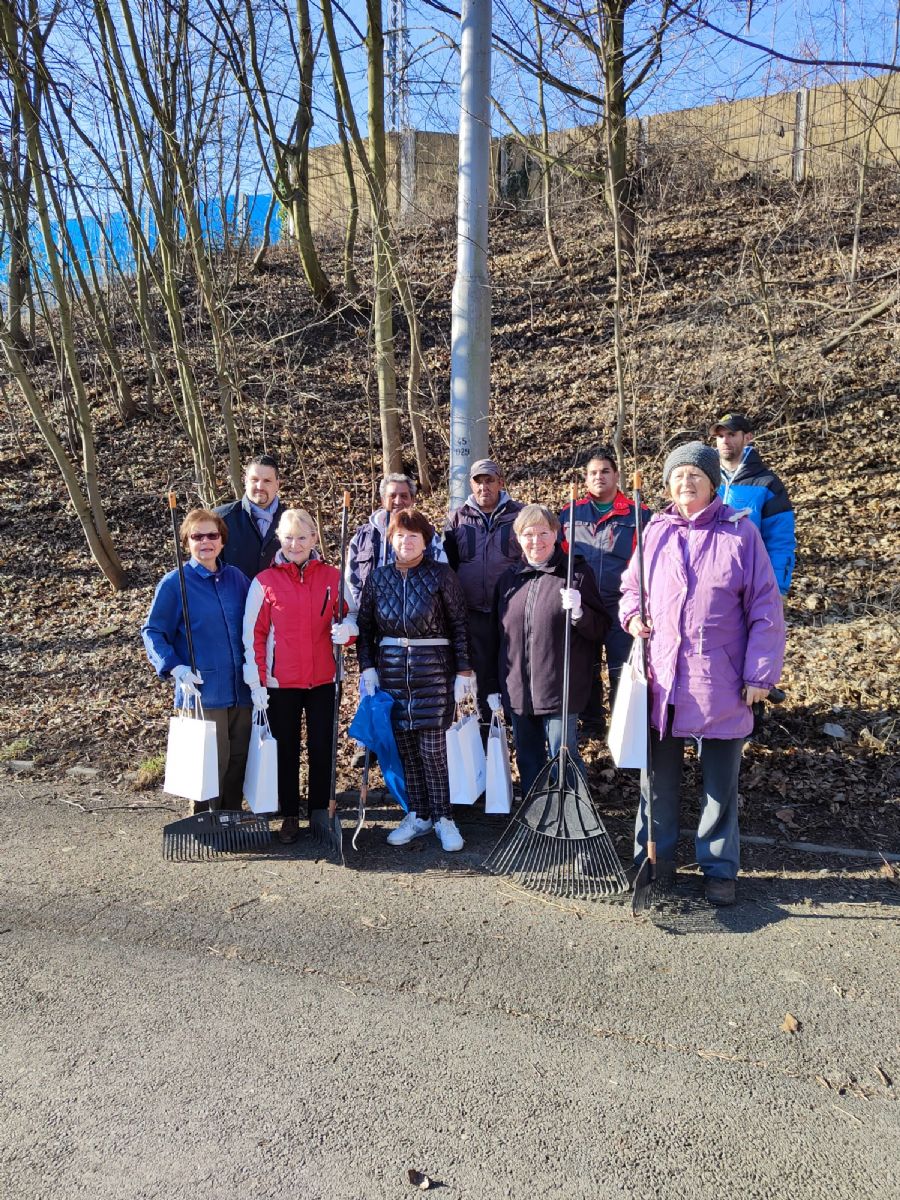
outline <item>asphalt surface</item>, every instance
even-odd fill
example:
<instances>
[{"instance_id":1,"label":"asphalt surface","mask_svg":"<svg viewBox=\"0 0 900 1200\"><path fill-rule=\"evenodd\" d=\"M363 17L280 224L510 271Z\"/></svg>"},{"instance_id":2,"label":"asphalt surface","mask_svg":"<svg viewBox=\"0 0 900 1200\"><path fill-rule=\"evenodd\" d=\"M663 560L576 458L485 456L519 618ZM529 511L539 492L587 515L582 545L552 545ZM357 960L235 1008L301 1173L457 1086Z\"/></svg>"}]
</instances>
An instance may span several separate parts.
<instances>
[{"instance_id":1,"label":"asphalt surface","mask_svg":"<svg viewBox=\"0 0 900 1200\"><path fill-rule=\"evenodd\" d=\"M708 910L693 877L680 885L680 901L636 922L627 905L542 900L478 869L499 830L475 815L460 820L468 844L460 855L444 855L432 837L397 851L384 846L386 812L376 812L346 870L316 858L312 844L203 864L168 863L161 856L161 827L178 814L165 796L120 794L93 784L54 787L0 779L0 922L2 1058L0 1074L0 1192L6 1197L90 1200L412 1196L409 1169L425 1173L448 1198L839 1197L894 1194L900 1165L899 887L867 866L810 860L804 872L755 855L735 910Z\"/></svg>"}]
</instances>

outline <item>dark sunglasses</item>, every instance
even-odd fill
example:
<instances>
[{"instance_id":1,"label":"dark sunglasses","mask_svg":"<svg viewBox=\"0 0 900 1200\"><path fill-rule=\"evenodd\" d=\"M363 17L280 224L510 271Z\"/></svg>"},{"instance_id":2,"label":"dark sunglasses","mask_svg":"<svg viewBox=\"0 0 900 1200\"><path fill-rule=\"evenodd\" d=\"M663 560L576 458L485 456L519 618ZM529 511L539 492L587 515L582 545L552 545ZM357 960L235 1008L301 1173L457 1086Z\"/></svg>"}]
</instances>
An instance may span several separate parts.
<instances>
[{"instance_id":1,"label":"dark sunglasses","mask_svg":"<svg viewBox=\"0 0 900 1200\"><path fill-rule=\"evenodd\" d=\"M190 540L195 541L199 541L208 540L212 541L219 540L222 535L218 532L211 533L205 532L193 532L189 534Z\"/></svg>"}]
</instances>

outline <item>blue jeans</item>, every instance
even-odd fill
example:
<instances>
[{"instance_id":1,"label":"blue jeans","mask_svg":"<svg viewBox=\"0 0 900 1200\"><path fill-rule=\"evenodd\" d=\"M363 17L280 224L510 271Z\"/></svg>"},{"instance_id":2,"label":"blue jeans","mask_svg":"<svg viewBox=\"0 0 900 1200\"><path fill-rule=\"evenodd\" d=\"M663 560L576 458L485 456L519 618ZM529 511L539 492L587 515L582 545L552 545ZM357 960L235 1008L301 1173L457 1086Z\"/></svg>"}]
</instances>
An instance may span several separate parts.
<instances>
[{"instance_id":1,"label":"blue jeans","mask_svg":"<svg viewBox=\"0 0 900 1200\"><path fill-rule=\"evenodd\" d=\"M739 870L738 782L744 738L731 739L702 739L700 751L704 795L701 803L699 824L695 838L696 861L706 877L734 880ZM658 860L674 861L679 832L680 795L684 745L685 739L668 736L661 738L656 730L651 729L651 752L653 791L653 822ZM640 864L645 857L647 776L646 772L641 772L641 800L636 821L634 851L635 863Z\"/></svg>"},{"instance_id":2,"label":"blue jeans","mask_svg":"<svg viewBox=\"0 0 900 1200\"><path fill-rule=\"evenodd\" d=\"M543 767L559 753L562 743L562 712L545 715L528 715L512 714L512 726L523 797L527 795ZM577 733L578 713L568 716L566 742L570 757L581 772L585 774L585 768L577 750Z\"/></svg>"}]
</instances>

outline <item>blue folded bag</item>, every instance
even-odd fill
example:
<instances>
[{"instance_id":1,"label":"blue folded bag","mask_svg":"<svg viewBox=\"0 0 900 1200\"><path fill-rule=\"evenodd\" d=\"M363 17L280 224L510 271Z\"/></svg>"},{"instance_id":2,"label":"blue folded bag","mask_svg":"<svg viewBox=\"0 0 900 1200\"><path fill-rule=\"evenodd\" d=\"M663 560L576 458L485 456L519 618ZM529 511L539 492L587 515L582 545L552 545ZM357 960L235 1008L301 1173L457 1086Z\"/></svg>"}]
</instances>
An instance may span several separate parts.
<instances>
[{"instance_id":1,"label":"blue folded bag","mask_svg":"<svg viewBox=\"0 0 900 1200\"><path fill-rule=\"evenodd\" d=\"M388 789L406 813L409 809L403 764L396 743L391 719L391 715L395 702L391 694L377 689L375 694L362 697L348 730L349 735L367 747L377 755L379 766Z\"/></svg>"}]
</instances>

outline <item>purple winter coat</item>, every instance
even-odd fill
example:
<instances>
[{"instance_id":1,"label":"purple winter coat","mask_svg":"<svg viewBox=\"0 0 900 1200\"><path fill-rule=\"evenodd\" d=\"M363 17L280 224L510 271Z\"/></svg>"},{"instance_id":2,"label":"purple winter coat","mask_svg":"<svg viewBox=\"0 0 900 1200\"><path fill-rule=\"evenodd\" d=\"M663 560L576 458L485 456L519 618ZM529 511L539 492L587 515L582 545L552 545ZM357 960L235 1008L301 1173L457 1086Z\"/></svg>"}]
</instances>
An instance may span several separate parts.
<instances>
[{"instance_id":1,"label":"purple winter coat","mask_svg":"<svg viewBox=\"0 0 900 1200\"><path fill-rule=\"evenodd\" d=\"M652 727L664 733L668 705L675 706L671 734L677 737L743 738L751 732L754 716L740 695L744 686L769 688L778 682L783 664L785 636L782 602L771 563L761 537L753 523L716 498L691 521L681 516L674 505L652 518L644 534L645 580L648 616L653 625L649 643ZM633 556L623 577L619 616L624 628L640 611L637 555Z\"/></svg>"}]
</instances>

